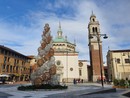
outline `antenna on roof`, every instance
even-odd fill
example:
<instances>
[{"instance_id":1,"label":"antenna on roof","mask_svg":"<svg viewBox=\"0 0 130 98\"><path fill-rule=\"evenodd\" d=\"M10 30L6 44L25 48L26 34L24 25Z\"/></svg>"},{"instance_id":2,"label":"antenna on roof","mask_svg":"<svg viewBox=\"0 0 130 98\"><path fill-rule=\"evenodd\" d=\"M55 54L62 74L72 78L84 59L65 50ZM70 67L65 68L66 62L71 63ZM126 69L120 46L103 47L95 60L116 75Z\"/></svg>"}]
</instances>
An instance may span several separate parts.
<instances>
[{"instance_id":1,"label":"antenna on roof","mask_svg":"<svg viewBox=\"0 0 130 98\"><path fill-rule=\"evenodd\" d=\"M93 14L93 9L92 11L92 16Z\"/></svg>"},{"instance_id":2,"label":"antenna on roof","mask_svg":"<svg viewBox=\"0 0 130 98\"><path fill-rule=\"evenodd\" d=\"M59 20L59 27L61 30L61 24Z\"/></svg>"},{"instance_id":3,"label":"antenna on roof","mask_svg":"<svg viewBox=\"0 0 130 98\"><path fill-rule=\"evenodd\" d=\"M65 36L65 40L67 41L67 36Z\"/></svg>"},{"instance_id":4,"label":"antenna on roof","mask_svg":"<svg viewBox=\"0 0 130 98\"><path fill-rule=\"evenodd\" d=\"M74 37L74 43L76 46L76 41Z\"/></svg>"},{"instance_id":5,"label":"antenna on roof","mask_svg":"<svg viewBox=\"0 0 130 98\"><path fill-rule=\"evenodd\" d=\"M109 52L110 48L108 45L108 50Z\"/></svg>"}]
</instances>

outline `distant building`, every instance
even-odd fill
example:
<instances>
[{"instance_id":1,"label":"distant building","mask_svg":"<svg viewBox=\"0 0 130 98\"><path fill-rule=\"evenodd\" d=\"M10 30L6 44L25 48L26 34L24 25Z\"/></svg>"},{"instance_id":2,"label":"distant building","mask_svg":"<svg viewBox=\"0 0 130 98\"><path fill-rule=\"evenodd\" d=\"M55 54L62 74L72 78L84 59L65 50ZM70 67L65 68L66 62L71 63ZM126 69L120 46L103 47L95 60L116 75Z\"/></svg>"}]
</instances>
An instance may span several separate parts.
<instances>
[{"instance_id":1,"label":"distant building","mask_svg":"<svg viewBox=\"0 0 130 98\"><path fill-rule=\"evenodd\" d=\"M0 45L0 74L7 74L11 76L12 80L17 81L21 81L28 80L30 75L30 58L18 52L16 52L16 51L4 46Z\"/></svg>"},{"instance_id":2,"label":"distant building","mask_svg":"<svg viewBox=\"0 0 130 98\"><path fill-rule=\"evenodd\" d=\"M107 53L107 58L108 72L108 76L110 80L113 79L111 80L116 79L124 79L129 78L130 80L130 50L109 50Z\"/></svg>"},{"instance_id":3,"label":"distant building","mask_svg":"<svg viewBox=\"0 0 130 98\"><path fill-rule=\"evenodd\" d=\"M32 72L36 70L38 66L37 65L37 61L35 56L33 55L28 56L30 59L30 66L31 70L30 68L31 72Z\"/></svg>"}]
</instances>

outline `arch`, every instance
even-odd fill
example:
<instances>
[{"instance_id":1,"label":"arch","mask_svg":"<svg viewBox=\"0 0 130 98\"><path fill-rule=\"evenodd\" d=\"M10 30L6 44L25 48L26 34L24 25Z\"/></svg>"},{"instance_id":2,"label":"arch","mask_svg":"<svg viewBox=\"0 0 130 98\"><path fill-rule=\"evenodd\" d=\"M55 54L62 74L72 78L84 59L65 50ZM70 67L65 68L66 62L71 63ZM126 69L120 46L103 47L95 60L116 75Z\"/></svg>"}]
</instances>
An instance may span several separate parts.
<instances>
[{"instance_id":1,"label":"arch","mask_svg":"<svg viewBox=\"0 0 130 98\"><path fill-rule=\"evenodd\" d=\"M92 31L95 32L95 28L93 26Z\"/></svg>"},{"instance_id":2,"label":"arch","mask_svg":"<svg viewBox=\"0 0 130 98\"><path fill-rule=\"evenodd\" d=\"M5 63L3 66L3 69L5 69Z\"/></svg>"},{"instance_id":3,"label":"arch","mask_svg":"<svg viewBox=\"0 0 130 98\"><path fill-rule=\"evenodd\" d=\"M92 19L94 23L95 21L94 17L93 19Z\"/></svg>"},{"instance_id":4,"label":"arch","mask_svg":"<svg viewBox=\"0 0 130 98\"><path fill-rule=\"evenodd\" d=\"M10 67L10 71L12 74L12 64Z\"/></svg>"},{"instance_id":5,"label":"arch","mask_svg":"<svg viewBox=\"0 0 130 98\"><path fill-rule=\"evenodd\" d=\"M95 27L95 32L99 32L97 30L97 27Z\"/></svg>"},{"instance_id":6,"label":"arch","mask_svg":"<svg viewBox=\"0 0 130 98\"><path fill-rule=\"evenodd\" d=\"M15 66L13 66L13 71L15 74Z\"/></svg>"},{"instance_id":7,"label":"arch","mask_svg":"<svg viewBox=\"0 0 130 98\"><path fill-rule=\"evenodd\" d=\"M7 65L6 68L6 72L9 72L9 65Z\"/></svg>"},{"instance_id":8,"label":"arch","mask_svg":"<svg viewBox=\"0 0 130 98\"><path fill-rule=\"evenodd\" d=\"M18 66L16 66L16 73L18 73Z\"/></svg>"}]
</instances>

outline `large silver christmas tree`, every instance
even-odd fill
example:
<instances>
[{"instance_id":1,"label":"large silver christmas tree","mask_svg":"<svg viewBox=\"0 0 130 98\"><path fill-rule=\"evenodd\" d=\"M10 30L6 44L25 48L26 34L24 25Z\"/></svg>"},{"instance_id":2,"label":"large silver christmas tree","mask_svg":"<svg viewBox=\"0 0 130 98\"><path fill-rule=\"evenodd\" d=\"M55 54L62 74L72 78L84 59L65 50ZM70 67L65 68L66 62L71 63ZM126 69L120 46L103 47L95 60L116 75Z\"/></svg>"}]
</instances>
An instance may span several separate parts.
<instances>
[{"instance_id":1,"label":"large silver christmas tree","mask_svg":"<svg viewBox=\"0 0 130 98\"><path fill-rule=\"evenodd\" d=\"M54 54L54 49L51 47L53 47L52 38L50 30L49 24L45 24L44 29L42 36L41 45L38 49L38 55L36 59L37 59L37 64L38 68L31 74L31 78L33 85L39 85L48 83L50 84L54 84L52 85L58 84L56 72L56 68Z\"/></svg>"}]
</instances>

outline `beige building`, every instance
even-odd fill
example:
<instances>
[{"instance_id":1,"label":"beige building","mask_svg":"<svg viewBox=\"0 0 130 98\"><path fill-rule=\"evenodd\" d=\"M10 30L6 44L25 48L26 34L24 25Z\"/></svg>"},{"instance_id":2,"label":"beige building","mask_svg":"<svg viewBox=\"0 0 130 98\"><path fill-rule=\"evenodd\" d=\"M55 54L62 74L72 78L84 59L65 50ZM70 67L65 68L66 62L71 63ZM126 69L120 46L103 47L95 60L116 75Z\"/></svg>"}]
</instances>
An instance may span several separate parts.
<instances>
[{"instance_id":1,"label":"beige building","mask_svg":"<svg viewBox=\"0 0 130 98\"><path fill-rule=\"evenodd\" d=\"M130 50L109 50L107 54L107 59L108 71L108 75L109 79L124 79L129 78L130 80Z\"/></svg>"},{"instance_id":2,"label":"beige building","mask_svg":"<svg viewBox=\"0 0 130 98\"><path fill-rule=\"evenodd\" d=\"M10 75L11 78L16 81L21 81L28 80L30 75L30 58L18 52L16 52L16 51L4 46L0 45L0 74L3 74Z\"/></svg>"}]
</instances>

